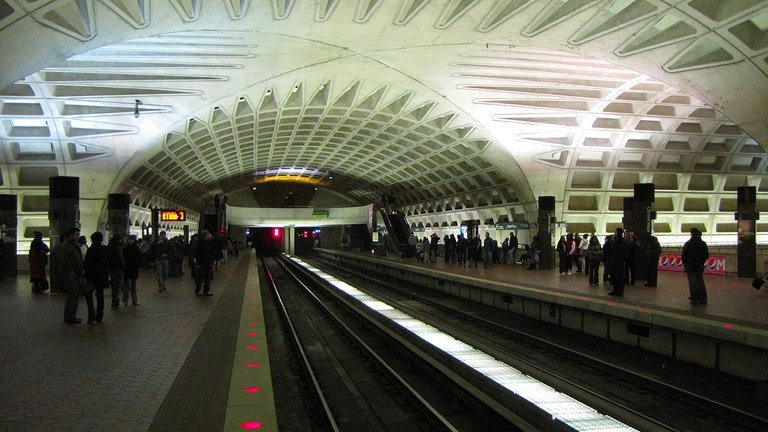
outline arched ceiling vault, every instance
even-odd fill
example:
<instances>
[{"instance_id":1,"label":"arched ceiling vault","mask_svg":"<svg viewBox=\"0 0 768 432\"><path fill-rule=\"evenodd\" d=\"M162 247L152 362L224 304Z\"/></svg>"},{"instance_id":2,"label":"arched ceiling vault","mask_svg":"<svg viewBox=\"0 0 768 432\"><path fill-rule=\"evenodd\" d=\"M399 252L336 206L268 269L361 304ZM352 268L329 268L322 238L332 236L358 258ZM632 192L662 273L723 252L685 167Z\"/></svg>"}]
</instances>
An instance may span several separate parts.
<instances>
[{"instance_id":1,"label":"arched ceiling vault","mask_svg":"<svg viewBox=\"0 0 768 432\"><path fill-rule=\"evenodd\" d=\"M733 191L744 184L764 188L768 126L764 108L768 102L768 2L764 0L575 0L567 1L495 0L310 1L175 0L153 2L133 0L0 0L0 48L6 57L0 65L0 138L3 144L2 188L29 197L41 194L50 174L81 176L81 194L98 197L115 190L146 190L194 209L211 196L249 187L258 175L299 175L331 181L322 185L353 203L371 202L383 193L395 195L413 219L437 219L440 212L527 218L540 195L555 195L566 219L599 233L620 218L620 202L636 182L654 182L665 215L659 223L673 233L701 220L708 231L731 230Z\"/></svg>"}]
</instances>

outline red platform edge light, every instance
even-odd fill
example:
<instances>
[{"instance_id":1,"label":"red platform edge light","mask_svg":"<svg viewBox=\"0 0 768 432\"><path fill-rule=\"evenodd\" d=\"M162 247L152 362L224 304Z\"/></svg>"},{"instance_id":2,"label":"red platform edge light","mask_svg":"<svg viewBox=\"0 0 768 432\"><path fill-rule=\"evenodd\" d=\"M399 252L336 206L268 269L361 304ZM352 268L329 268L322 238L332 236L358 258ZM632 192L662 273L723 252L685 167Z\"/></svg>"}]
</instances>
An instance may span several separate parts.
<instances>
[{"instance_id":1,"label":"red platform edge light","mask_svg":"<svg viewBox=\"0 0 768 432\"><path fill-rule=\"evenodd\" d=\"M725 325L724 323L724 328L728 329L732 329L736 326L734 324L730 323L726 323Z\"/></svg>"},{"instance_id":2,"label":"red platform edge light","mask_svg":"<svg viewBox=\"0 0 768 432\"><path fill-rule=\"evenodd\" d=\"M256 350L260 347L258 345L254 344L252 345L250 345L246 346L247 349L252 350Z\"/></svg>"},{"instance_id":3,"label":"red platform edge light","mask_svg":"<svg viewBox=\"0 0 768 432\"><path fill-rule=\"evenodd\" d=\"M262 390L258 387L247 387L243 388L243 391L249 393L257 393L261 391Z\"/></svg>"},{"instance_id":4,"label":"red platform edge light","mask_svg":"<svg viewBox=\"0 0 768 432\"><path fill-rule=\"evenodd\" d=\"M250 363L245 364L246 367L253 368L257 368L261 366L261 364L259 363L252 362Z\"/></svg>"},{"instance_id":5,"label":"red platform edge light","mask_svg":"<svg viewBox=\"0 0 768 432\"><path fill-rule=\"evenodd\" d=\"M247 331L247 336L252 337L260 336L258 335L260 334L256 331L249 331L248 333Z\"/></svg>"},{"instance_id":6,"label":"red platform edge light","mask_svg":"<svg viewBox=\"0 0 768 432\"><path fill-rule=\"evenodd\" d=\"M259 429L262 427L262 423L257 421L249 421L241 423L241 427L244 429L250 430L255 429Z\"/></svg>"}]
</instances>

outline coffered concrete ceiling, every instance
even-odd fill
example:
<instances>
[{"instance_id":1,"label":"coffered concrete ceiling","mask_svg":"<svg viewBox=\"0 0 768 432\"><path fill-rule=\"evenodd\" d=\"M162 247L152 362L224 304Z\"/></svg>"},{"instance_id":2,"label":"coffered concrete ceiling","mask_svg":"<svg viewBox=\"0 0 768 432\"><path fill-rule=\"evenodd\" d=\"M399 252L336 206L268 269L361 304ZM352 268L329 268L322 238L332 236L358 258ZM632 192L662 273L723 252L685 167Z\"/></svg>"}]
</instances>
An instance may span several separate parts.
<instances>
[{"instance_id":1,"label":"coffered concrete ceiling","mask_svg":"<svg viewBox=\"0 0 768 432\"><path fill-rule=\"evenodd\" d=\"M413 223L443 225L469 218L530 220L538 195L553 195L558 200L558 216L578 231L605 232L620 223L623 197L631 196L633 183L653 182L657 185L658 233L673 237L696 225L711 235L733 238L736 187L758 186L760 207L765 207L768 121L768 1L762 0L316 0L167 0L0 0L0 105L3 193L20 194L24 227L44 226L47 180L52 174L81 177L81 195L97 216L108 192L131 192L137 207L177 205L198 209L215 194L241 194L267 179L310 179L348 204L365 204L386 193L395 197Z\"/></svg>"}]
</instances>

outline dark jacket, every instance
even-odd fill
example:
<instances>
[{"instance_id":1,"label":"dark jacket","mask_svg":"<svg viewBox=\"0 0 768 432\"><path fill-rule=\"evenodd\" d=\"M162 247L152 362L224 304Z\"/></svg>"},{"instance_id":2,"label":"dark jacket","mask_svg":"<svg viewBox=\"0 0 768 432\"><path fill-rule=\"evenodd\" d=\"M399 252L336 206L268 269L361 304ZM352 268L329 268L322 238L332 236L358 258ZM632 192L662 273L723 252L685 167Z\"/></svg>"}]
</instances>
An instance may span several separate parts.
<instances>
[{"instance_id":1,"label":"dark jacket","mask_svg":"<svg viewBox=\"0 0 768 432\"><path fill-rule=\"evenodd\" d=\"M83 276L83 262L79 247L80 246L68 238L57 245L52 252L54 258L52 261L54 265L56 265L60 277L71 273L79 276Z\"/></svg>"},{"instance_id":2,"label":"dark jacket","mask_svg":"<svg viewBox=\"0 0 768 432\"><path fill-rule=\"evenodd\" d=\"M708 248L707 244L699 237L693 237L684 244L681 255L683 264L685 268L685 273L700 273L704 271L706 263L709 257Z\"/></svg>"},{"instance_id":3,"label":"dark jacket","mask_svg":"<svg viewBox=\"0 0 768 432\"><path fill-rule=\"evenodd\" d=\"M108 255L109 253L108 248L100 243L93 243L86 253L84 264L85 277L87 281L95 286L103 286L109 283Z\"/></svg>"},{"instance_id":4,"label":"dark jacket","mask_svg":"<svg viewBox=\"0 0 768 432\"><path fill-rule=\"evenodd\" d=\"M212 241L202 238L198 238L195 243L195 247L193 253L193 257L196 265L204 267L208 267L212 265L214 261L214 246Z\"/></svg>"},{"instance_id":5,"label":"dark jacket","mask_svg":"<svg viewBox=\"0 0 768 432\"><path fill-rule=\"evenodd\" d=\"M126 244L123 249L123 255L125 266L124 277L127 279L137 279L139 276L139 270L142 265L142 254L138 245L134 242L133 244Z\"/></svg>"},{"instance_id":6,"label":"dark jacket","mask_svg":"<svg viewBox=\"0 0 768 432\"><path fill-rule=\"evenodd\" d=\"M117 242L111 240L107 248L108 248L107 263L108 269L113 272L122 271L125 269L125 264L123 252L123 246Z\"/></svg>"}]
</instances>

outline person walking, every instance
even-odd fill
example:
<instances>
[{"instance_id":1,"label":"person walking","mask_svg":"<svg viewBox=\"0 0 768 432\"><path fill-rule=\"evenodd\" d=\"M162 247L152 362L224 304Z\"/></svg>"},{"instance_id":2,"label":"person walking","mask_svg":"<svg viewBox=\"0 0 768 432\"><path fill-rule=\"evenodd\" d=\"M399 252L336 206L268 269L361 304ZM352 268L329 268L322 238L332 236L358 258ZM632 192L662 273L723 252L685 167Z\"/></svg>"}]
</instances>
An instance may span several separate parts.
<instances>
[{"instance_id":1,"label":"person walking","mask_svg":"<svg viewBox=\"0 0 768 432\"><path fill-rule=\"evenodd\" d=\"M102 244L104 237L102 233L97 231L91 234L91 245L86 253L84 264L84 273L86 281L94 288L89 292L84 294L88 308L88 323L90 324L94 322L103 323L104 307L105 303L104 292L109 284L109 273L108 260L109 251L107 247ZM96 298L96 304L94 308L93 296L95 292Z\"/></svg>"},{"instance_id":2,"label":"person walking","mask_svg":"<svg viewBox=\"0 0 768 432\"><path fill-rule=\"evenodd\" d=\"M123 293L123 305L127 306L128 299L130 294L133 306L139 306L137 291L137 280L139 276L139 271L142 265L142 252L137 244L135 235L129 235L127 241L123 249L123 255L125 263Z\"/></svg>"},{"instance_id":3,"label":"person walking","mask_svg":"<svg viewBox=\"0 0 768 432\"><path fill-rule=\"evenodd\" d=\"M690 295L689 299L692 304L696 304L707 305L707 293L703 275L709 255L707 243L702 240L702 232L695 227L690 230L691 238L684 244L681 255L682 260L688 279L689 289Z\"/></svg>"},{"instance_id":4,"label":"person walking","mask_svg":"<svg viewBox=\"0 0 768 432\"><path fill-rule=\"evenodd\" d=\"M167 238L167 235L166 231L160 231L157 241L152 246L150 250L150 255L155 264L156 275L159 287L158 291L162 292L166 290L166 281L169 275L170 258L172 254L172 246Z\"/></svg>"},{"instance_id":5,"label":"person walking","mask_svg":"<svg viewBox=\"0 0 768 432\"><path fill-rule=\"evenodd\" d=\"M42 293L49 289L49 284L46 278L46 268L48 261L48 256L50 249L48 245L43 241L43 233L35 230L33 239L30 246L28 259L30 264L30 281L32 284L32 293Z\"/></svg>"},{"instance_id":6,"label":"person walking","mask_svg":"<svg viewBox=\"0 0 768 432\"><path fill-rule=\"evenodd\" d=\"M77 317L77 313L80 294L80 284L83 273L83 262L79 248L80 228L74 227L68 230L64 238L52 251L52 262L56 267L55 272L58 276L58 281L66 294L64 310L64 322L68 324L77 324L81 323L81 319Z\"/></svg>"}]
</instances>

